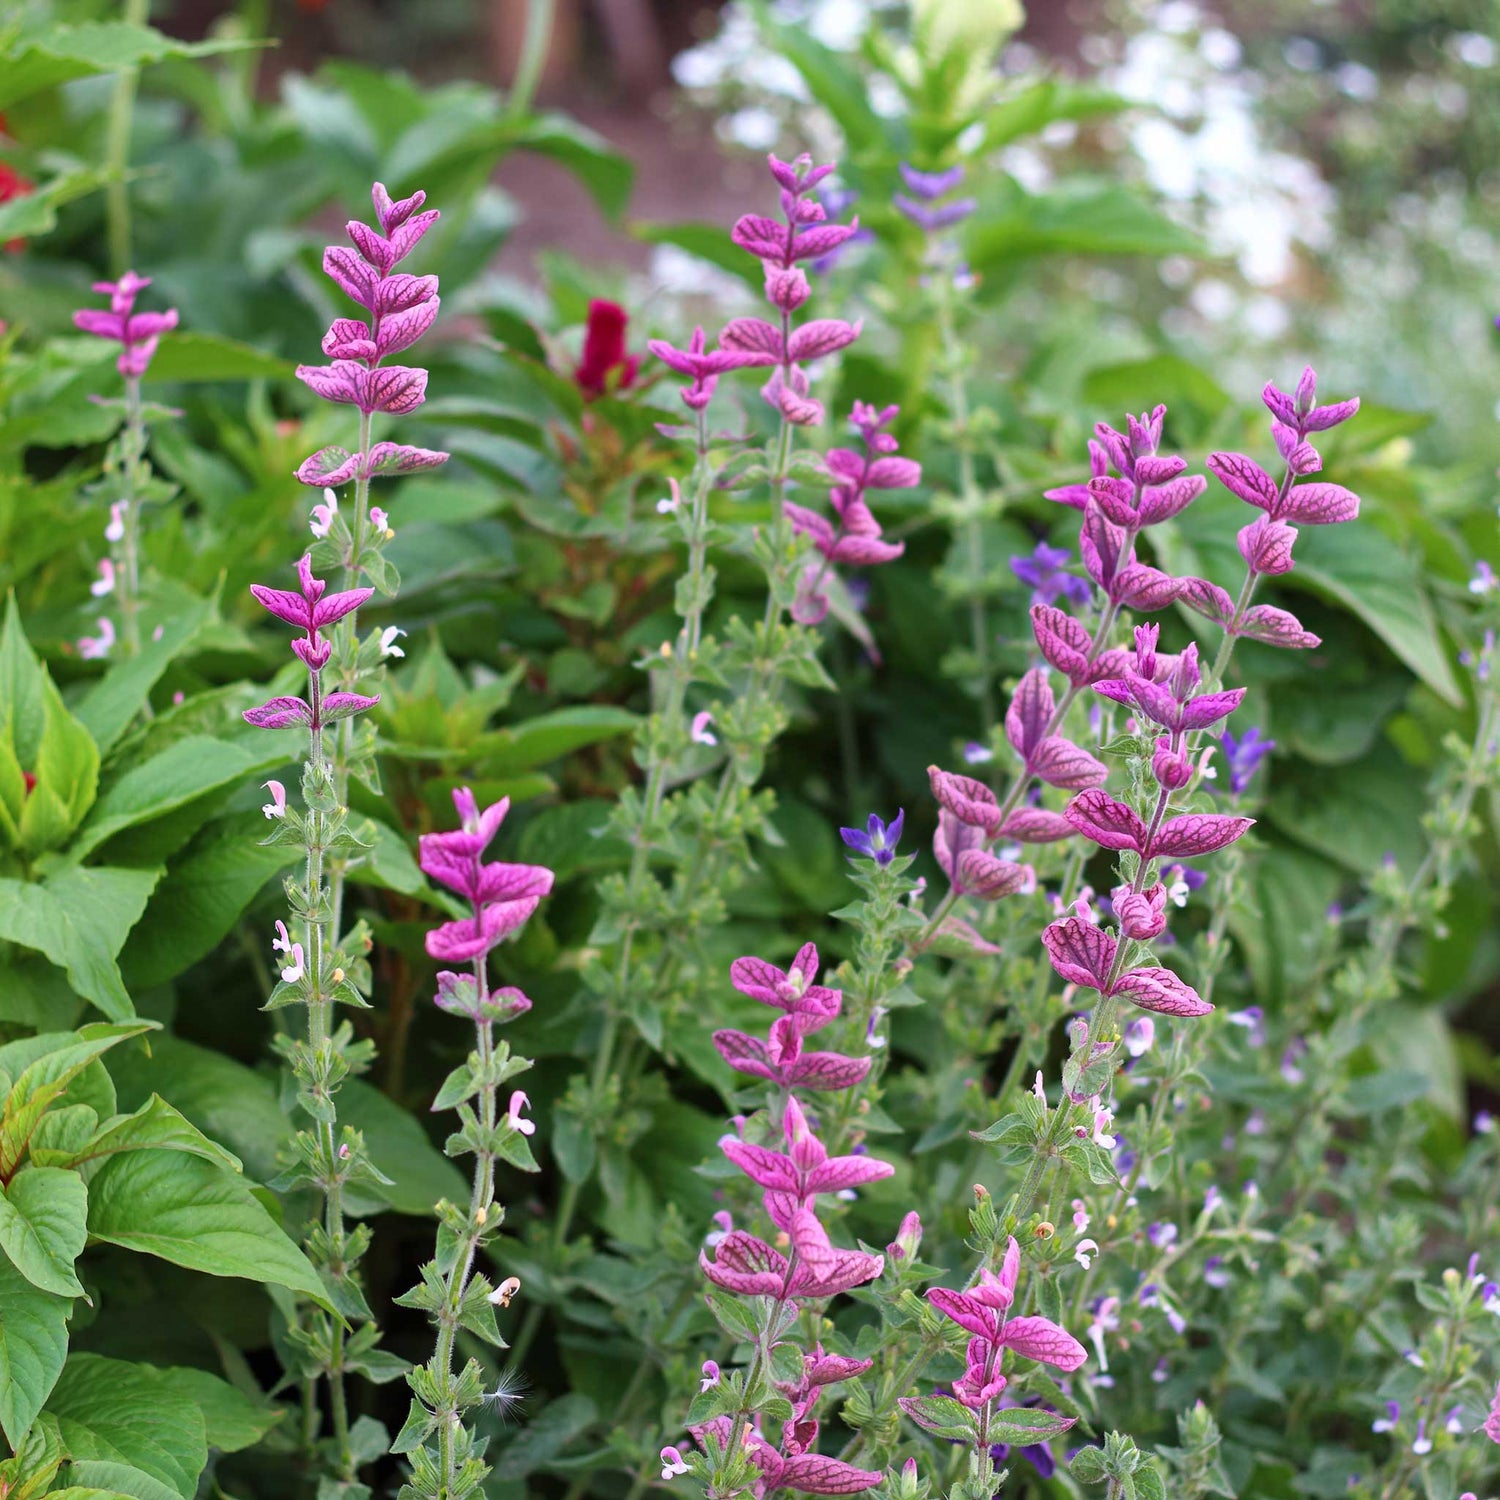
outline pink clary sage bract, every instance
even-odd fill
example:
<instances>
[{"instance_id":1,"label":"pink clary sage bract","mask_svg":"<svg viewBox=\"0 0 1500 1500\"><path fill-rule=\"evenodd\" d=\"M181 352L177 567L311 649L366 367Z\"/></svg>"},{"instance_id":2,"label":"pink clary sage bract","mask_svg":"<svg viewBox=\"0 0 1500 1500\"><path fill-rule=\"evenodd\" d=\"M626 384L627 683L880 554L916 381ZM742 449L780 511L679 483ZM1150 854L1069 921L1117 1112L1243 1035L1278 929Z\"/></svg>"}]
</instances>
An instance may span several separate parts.
<instances>
[{"instance_id":1,"label":"pink clary sage bract","mask_svg":"<svg viewBox=\"0 0 1500 1500\"><path fill-rule=\"evenodd\" d=\"M321 693L321 675L333 648L322 632L366 602L374 590L364 587L328 594L326 582L313 577L311 561L306 555L298 561L299 593L251 584L252 594L269 612L306 633L303 637L292 641L291 648L308 669L310 688L308 700L294 695L278 695L262 705L243 711L244 720L258 727L277 729L303 723L316 735L325 726L375 707L380 698L349 692Z\"/></svg>"},{"instance_id":2,"label":"pink clary sage bract","mask_svg":"<svg viewBox=\"0 0 1500 1500\"><path fill-rule=\"evenodd\" d=\"M815 625L826 616L830 601L821 588L832 565L867 566L889 563L904 554L905 542L888 543L865 498L867 491L910 488L921 482L921 466L915 461L898 455L896 436L883 430L896 418L900 409L894 405L878 410L865 402L855 401L849 424L861 437L865 452L835 447L822 459L825 468L835 482L829 496L836 518L833 522L811 509L786 501L783 512L795 531L808 536L822 559L805 568L797 587L791 614L800 624Z\"/></svg>"},{"instance_id":3,"label":"pink clary sage bract","mask_svg":"<svg viewBox=\"0 0 1500 1500\"><path fill-rule=\"evenodd\" d=\"M116 364L119 372L129 380L143 378L158 348L160 336L178 326L179 316L176 308L157 312L135 312L134 305L139 293L152 284L150 279L128 270L115 282L102 281L93 284L92 291L110 297L109 309L80 309L73 313L74 324L84 332L122 345Z\"/></svg>"},{"instance_id":4,"label":"pink clary sage bract","mask_svg":"<svg viewBox=\"0 0 1500 1500\"><path fill-rule=\"evenodd\" d=\"M428 371L419 367L383 364L385 359L410 347L432 326L440 307L437 276L414 276L394 269L417 245L440 215L438 210L421 211L425 192L394 202L383 185L377 182L371 192L379 228L351 220L346 228L354 248L333 245L324 251L323 270L353 301L366 310L367 318L335 318L321 345L333 363L323 366L299 365L296 375L325 401L354 405L366 418L377 412L403 416L424 402ZM423 470L445 463L449 454L383 440L362 453L331 445L310 456L295 472L300 481L311 486L336 487L352 480Z\"/></svg>"},{"instance_id":5,"label":"pink clary sage bract","mask_svg":"<svg viewBox=\"0 0 1500 1500\"><path fill-rule=\"evenodd\" d=\"M965 1372L951 1387L956 1400L975 1411L1002 1396L1009 1382L1001 1372L1002 1355L1008 1351L1071 1373L1084 1365L1088 1353L1081 1343L1056 1322L1041 1316L1010 1317L1020 1269L1020 1247L1011 1235L998 1274L982 1268L975 1283L962 1291L931 1287L926 1294L928 1301L948 1318L971 1335L965 1354ZM899 1405L920 1421L923 1408L922 1398L899 1398Z\"/></svg>"},{"instance_id":6,"label":"pink clary sage bract","mask_svg":"<svg viewBox=\"0 0 1500 1500\"><path fill-rule=\"evenodd\" d=\"M553 887L554 873L545 866L483 861L483 855L509 811L509 797L480 810L471 790L459 787L453 794L462 825L457 829L421 835L419 865L427 875L455 892L472 904L473 915L446 923L426 934L427 953L442 962L467 963L487 954L522 926ZM461 981L450 975L439 977L438 1004L444 1009L464 1010Z\"/></svg>"},{"instance_id":7,"label":"pink clary sage bract","mask_svg":"<svg viewBox=\"0 0 1500 1500\"><path fill-rule=\"evenodd\" d=\"M841 1013L842 992L815 984L819 963L816 947L809 942L798 952L788 972L755 957L738 958L730 968L731 981L741 993L786 1012L771 1025L767 1042L735 1029L720 1029L713 1034L714 1044L727 1063L737 1071L770 1081L785 1089L842 1090L861 1082L870 1070L871 1058L855 1058L833 1052L803 1052L803 1037L826 1026Z\"/></svg>"}]
</instances>

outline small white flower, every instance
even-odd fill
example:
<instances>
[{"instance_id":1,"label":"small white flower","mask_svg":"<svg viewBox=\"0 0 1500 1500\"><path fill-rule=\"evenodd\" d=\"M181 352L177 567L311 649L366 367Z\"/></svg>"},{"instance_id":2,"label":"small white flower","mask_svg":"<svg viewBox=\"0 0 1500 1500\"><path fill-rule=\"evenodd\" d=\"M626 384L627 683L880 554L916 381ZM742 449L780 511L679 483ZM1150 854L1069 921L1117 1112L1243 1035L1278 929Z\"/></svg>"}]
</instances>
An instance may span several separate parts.
<instances>
[{"instance_id":1,"label":"small white flower","mask_svg":"<svg viewBox=\"0 0 1500 1500\"><path fill-rule=\"evenodd\" d=\"M1117 1138L1109 1132L1113 1117L1112 1112L1107 1110L1095 1110L1091 1141L1105 1150L1113 1150L1117 1143Z\"/></svg>"},{"instance_id":2,"label":"small white flower","mask_svg":"<svg viewBox=\"0 0 1500 1500\"><path fill-rule=\"evenodd\" d=\"M1074 1259L1083 1269L1088 1270L1092 1263L1093 1256L1099 1254L1099 1247L1096 1241L1091 1238L1085 1238L1079 1242L1075 1248Z\"/></svg>"},{"instance_id":3,"label":"small white flower","mask_svg":"<svg viewBox=\"0 0 1500 1500\"><path fill-rule=\"evenodd\" d=\"M657 512L663 515L673 514L679 509L681 502L680 486L675 478L669 479L670 497L664 497L656 502Z\"/></svg>"},{"instance_id":4,"label":"small white flower","mask_svg":"<svg viewBox=\"0 0 1500 1500\"><path fill-rule=\"evenodd\" d=\"M380 650L382 658L404 658L405 654L404 650L395 644L396 638L403 637L408 633L395 626L387 626L382 631L380 637Z\"/></svg>"},{"instance_id":5,"label":"small white flower","mask_svg":"<svg viewBox=\"0 0 1500 1500\"><path fill-rule=\"evenodd\" d=\"M275 780L270 780L262 785L271 792L272 801L264 805L262 809L264 816L269 819L274 819L284 818L286 813L286 793L283 784Z\"/></svg>"},{"instance_id":6,"label":"small white flower","mask_svg":"<svg viewBox=\"0 0 1500 1500\"><path fill-rule=\"evenodd\" d=\"M709 727L713 721L713 716L710 712L705 710L695 715L691 723L690 736L693 742L708 746L713 746L718 744L717 736L713 734Z\"/></svg>"},{"instance_id":7,"label":"small white flower","mask_svg":"<svg viewBox=\"0 0 1500 1500\"><path fill-rule=\"evenodd\" d=\"M380 507L371 507L369 514L371 522L377 533L383 534L386 540L393 539L394 531L389 525L389 519L387 513Z\"/></svg>"},{"instance_id":8,"label":"small white flower","mask_svg":"<svg viewBox=\"0 0 1500 1500\"><path fill-rule=\"evenodd\" d=\"M107 558L102 558L98 564L99 578L90 585L90 592L94 597L99 598L105 597L114 591L116 584L116 575L113 562Z\"/></svg>"},{"instance_id":9,"label":"small white flower","mask_svg":"<svg viewBox=\"0 0 1500 1500\"><path fill-rule=\"evenodd\" d=\"M660 1453L663 1480L670 1480L675 1476L689 1472L688 1467L683 1461L679 1450L673 1446L663 1447Z\"/></svg>"},{"instance_id":10,"label":"small white flower","mask_svg":"<svg viewBox=\"0 0 1500 1500\"><path fill-rule=\"evenodd\" d=\"M720 1384L721 1374L720 1366L714 1360L710 1359L703 1362L701 1369L700 1393Z\"/></svg>"},{"instance_id":11,"label":"small white flower","mask_svg":"<svg viewBox=\"0 0 1500 1500\"><path fill-rule=\"evenodd\" d=\"M124 539L124 514L126 507L126 501L117 501L110 506L110 520L105 529L104 534L106 540L116 544Z\"/></svg>"},{"instance_id":12,"label":"small white flower","mask_svg":"<svg viewBox=\"0 0 1500 1500\"><path fill-rule=\"evenodd\" d=\"M503 1281L488 1295L487 1300L493 1305L504 1307L509 1307L512 1298L519 1293L522 1285L518 1277L510 1276Z\"/></svg>"}]
</instances>

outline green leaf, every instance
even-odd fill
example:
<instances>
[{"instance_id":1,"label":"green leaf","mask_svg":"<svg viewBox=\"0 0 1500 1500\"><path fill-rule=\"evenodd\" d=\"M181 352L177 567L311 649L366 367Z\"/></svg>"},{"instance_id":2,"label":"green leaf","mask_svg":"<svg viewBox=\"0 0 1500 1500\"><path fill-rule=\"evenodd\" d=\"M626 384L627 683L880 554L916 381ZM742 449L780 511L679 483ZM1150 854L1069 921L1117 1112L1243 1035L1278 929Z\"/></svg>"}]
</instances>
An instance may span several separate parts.
<instances>
[{"instance_id":1,"label":"green leaf","mask_svg":"<svg viewBox=\"0 0 1500 1500\"><path fill-rule=\"evenodd\" d=\"M1030 83L989 109L984 116L984 153L989 153L1013 141L1037 133L1057 120L1076 120L1117 113L1129 107L1129 101L1118 94L1061 78L1043 78Z\"/></svg>"},{"instance_id":2,"label":"green leaf","mask_svg":"<svg viewBox=\"0 0 1500 1500\"><path fill-rule=\"evenodd\" d=\"M710 1311L720 1326L732 1339L754 1343L759 1339L760 1330L754 1315L749 1307L737 1297L723 1290L711 1289L704 1296Z\"/></svg>"},{"instance_id":3,"label":"green leaf","mask_svg":"<svg viewBox=\"0 0 1500 1500\"><path fill-rule=\"evenodd\" d=\"M584 747L634 730L639 721L637 716L625 710L607 705L575 705L552 711L487 737L487 750L483 765L483 775L488 778L514 776L551 762Z\"/></svg>"},{"instance_id":4,"label":"green leaf","mask_svg":"<svg viewBox=\"0 0 1500 1500\"><path fill-rule=\"evenodd\" d=\"M1201 252L1201 244L1191 232L1166 218L1132 191L1117 184L1075 179L1041 195L1029 195L1014 182L1006 182L1001 201L989 203L975 219L968 241L968 263L978 272L997 277L997 285L1006 285L1002 272L1021 259L1061 253L1096 255L1193 255Z\"/></svg>"},{"instance_id":5,"label":"green leaf","mask_svg":"<svg viewBox=\"0 0 1500 1500\"><path fill-rule=\"evenodd\" d=\"M207 1447L223 1452L237 1452L252 1446L281 1420L284 1412L248 1395L226 1381L204 1370L185 1367L160 1368L141 1366L160 1386L191 1399L205 1422Z\"/></svg>"},{"instance_id":6,"label":"green leaf","mask_svg":"<svg viewBox=\"0 0 1500 1500\"><path fill-rule=\"evenodd\" d=\"M71 1478L86 1484L114 1490L124 1478L130 1494L174 1495L191 1500L209 1456L205 1421L193 1399L152 1367L80 1352L71 1357L45 1408L57 1419L62 1440L72 1462ZM154 1486L136 1487L125 1471L134 1470L156 1482Z\"/></svg>"},{"instance_id":7,"label":"green leaf","mask_svg":"<svg viewBox=\"0 0 1500 1500\"><path fill-rule=\"evenodd\" d=\"M274 1081L225 1055L170 1035L153 1036L150 1053L134 1048L111 1059L111 1068L119 1088L121 1105L127 1109L143 1107L155 1091L170 1098L176 1108L210 1138L222 1142L242 1159L250 1176L262 1180L276 1175L278 1146L293 1127L280 1107ZM5 1052L0 1049L0 1067L5 1065ZM113 1104L100 1113L114 1114Z\"/></svg>"},{"instance_id":8,"label":"green leaf","mask_svg":"<svg viewBox=\"0 0 1500 1500\"><path fill-rule=\"evenodd\" d=\"M1021 1408L1003 1408L994 1414L989 1431L990 1442L1015 1446L1023 1446L1047 1440L1069 1430L1074 1425L1075 1419L1061 1416L1045 1410Z\"/></svg>"},{"instance_id":9,"label":"green leaf","mask_svg":"<svg viewBox=\"0 0 1500 1500\"><path fill-rule=\"evenodd\" d=\"M509 127L503 137L506 147L533 151L559 161L578 177L607 216L614 220L622 213L629 199L633 178L633 169L628 159L613 149L605 139L566 115L551 112L526 119L519 128Z\"/></svg>"},{"instance_id":10,"label":"green leaf","mask_svg":"<svg viewBox=\"0 0 1500 1500\"><path fill-rule=\"evenodd\" d=\"M158 818L207 794L241 784L260 761L248 751L231 742L192 735L172 743L167 749L129 770L102 794L70 850L79 860L109 838L130 827Z\"/></svg>"},{"instance_id":11,"label":"green leaf","mask_svg":"<svg viewBox=\"0 0 1500 1500\"><path fill-rule=\"evenodd\" d=\"M243 39L219 39L195 43L182 43L148 26L122 21L107 21L33 29L9 38L0 68L0 111L42 90L77 79L153 63L169 57L205 56L260 45Z\"/></svg>"},{"instance_id":12,"label":"green leaf","mask_svg":"<svg viewBox=\"0 0 1500 1500\"><path fill-rule=\"evenodd\" d=\"M97 1068L97 1058L120 1042L154 1029L156 1023L148 1021L122 1025L94 1023L75 1032L35 1038L0 1049L0 1057L20 1063L18 1074L8 1089L0 1122L0 1175L10 1176L23 1160L36 1125L59 1097L71 1092L71 1104L84 1104L102 1113L113 1113L113 1092L106 1073ZM91 1081L88 1076L93 1070L99 1075Z\"/></svg>"},{"instance_id":13,"label":"green leaf","mask_svg":"<svg viewBox=\"0 0 1500 1500\"><path fill-rule=\"evenodd\" d=\"M175 978L212 951L230 931L267 882L300 859L299 849L285 844L265 846L250 840L243 816L230 816L207 825L168 865L167 871L119 954L119 965L129 987L147 989Z\"/></svg>"},{"instance_id":14,"label":"green leaf","mask_svg":"<svg viewBox=\"0 0 1500 1500\"><path fill-rule=\"evenodd\" d=\"M852 153L864 153L884 144L888 127L871 105L869 85L849 60L817 40L805 26L788 25L774 19L764 0L752 0L751 7L758 29L768 49L795 67L817 102L831 114L842 131Z\"/></svg>"},{"instance_id":15,"label":"green leaf","mask_svg":"<svg viewBox=\"0 0 1500 1500\"><path fill-rule=\"evenodd\" d=\"M78 1173L55 1167L31 1167L17 1174L0 1194L0 1247L18 1271L37 1288L70 1298L84 1294L72 1267L87 1241L87 1189Z\"/></svg>"},{"instance_id":16,"label":"green leaf","mask_svg":"<svg viewBox=\"0 0 1500 1500\"><path fill-rule=\"evenodd\" d=\"M1355 613L1412 671L1448 702L1458 706L1463 699L1436 625L1418 560L1376 527L1361 523L1334 527L1307 527L1301 531L1297 545L1298 566L1286 581L1332 599Z\"/></svg>"},{"instance_id":17,"label":"green leaf","mask_svg":"<svg viewBox=\"0 0 1500 1500\"><path fill-rule=\"evenodd\" d=\"M100 754L86 728L66 709L56 688L27 641L13 595L8 601L4 625L0 630L0 838L35 854L62 846L95 800ZM35 782L28 788L24 773L31 772Z\"/></svg>"},{"instance_id":18,"label":"green leaf","mask_svg":"<svg viewBox=\"0 0 1500 1500\"><path fill-rule=\"evenodd\" d=\"M65 972L74 990L113 1020L122 1020L135 1014L115 959L159 877L160 871L69 867L53 873L42 885L0 879L0 937L40 952Z\"/></svg>"},{"instance_id":19,"label":"green leaf","mask_svg":"<svg viewBox=\"0 0 1500 1500\"><path fill-rule=\"evenodd\" d=\"M295 363L267 353L251 345L217 334L205 332L175 332L164 336L144 378L145 382L176 382L189 383L256 380L290 380L295 375Z\"/></svg>"},{"instance_id":20,"label":"green leaf","mask_svg":"<svg viewBox=\"0 0 1500 1500\"><path fill-rule=\"evenodd\" d=\"M163 621L161 638L144 641L139 655L115 662L78 705L78 717L103 752L107 752L124 733L148 699L149 693L173 660L190 647L204 625L214 617L214 606L205 599Z\"/></svg>"},{"instance_id":21,"label":"green leaf","mask_svg":"<svg viewBox=\"0 0 1500 1500\"><path fill-rule=\"evenodd\" d=\"M104 1164L90 1182L89 1233L95 1238L216 1276L233 1277L287 1288L329 1307L318 1273L240 1178L198 1157L170 1151L142 1151L113 1157Z\"/></svg>"},{"instance_id":22,"label":"green leaf","mask_svg":"<svg viewBox=\"0 0 1500 1500\"><path fill-rule=\"evenodd\" d=\"M173 1150L200 1157L232 1172L243 1170L239 1159L203 1134L177 1110L158 1095L154 1095L133 1114L116 1116L104 1122L81 1147L76 1156L76 1163L93 1161L124 1152L143 1150Z\"/></svg>"},{"instance_id":23,"label":"green leaf","mask_svg":"<svg viewBox=\"0 0 1500 1500\"><path fill-rule=\"evenodd\" d=\"M71 1308L70 1299L39 1290L5 1259L0 1256L0 1427L12 1449L17 1449L49 1395L65 1363L68 1344L66 1324Z\"/></svg>"},{"instance_id":24,"label":"green leaf","mask_svg":"<svg viewBox=\"0 0 1500 1500\"><path fill-rule=\"evenodd\" d=\"M1194 410L1202 426L1233 406L1233 398L1204 369L1177 355L1162 354L1093 369L1083 383L1083 397L1089 408L1110 411L1134 410L1159 401L1167 405L1174 422L1182 421L1185 407Z\"/></svg>"},{"instance_id":25,"label":"green leaf","mask_svg":"<svg viewBox=\"0 0 1500 1500\"><path fill-rule=\"evenodd\" d=\"M15 198L0 207L0 242L40 237L49 233L57 226L57 209L65 204L100 189L108 179L108 174L100 168L82 167L60 173L39 185L35 191ZM7 83L0 81L0 93L4 92Z\"/></svg>"},{"instance_id":26,"label":"green leaf","mask_svg":"<svg viewBox=\"0 0 1500 1500\"><path fill-rule=\"evenodd\" d=\"M462 1201L469 1192L469 1184L457 1167L439 1152L417 1119L378 1089L356 1078L345 1082L339 1096L340 1121L363 1133L371 1162L391 1181L388 1185L362 1183L348 1191L348 1207L352 1213L368 1213L387 1207L412 1216L430 1216L439 1198Z\"/></svg>"}]
</instances>

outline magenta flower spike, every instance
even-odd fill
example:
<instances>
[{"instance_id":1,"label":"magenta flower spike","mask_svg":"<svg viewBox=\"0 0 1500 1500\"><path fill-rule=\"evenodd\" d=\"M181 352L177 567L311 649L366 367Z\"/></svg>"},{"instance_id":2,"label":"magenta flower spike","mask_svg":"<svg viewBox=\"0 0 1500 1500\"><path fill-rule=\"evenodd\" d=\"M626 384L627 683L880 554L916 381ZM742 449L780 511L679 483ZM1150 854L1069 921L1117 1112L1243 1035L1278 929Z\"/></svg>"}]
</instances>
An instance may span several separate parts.
<instances>
[{"instance_id":1,"label":"magenta flower spike","mask_svg":"<svg viewBox=\"0 0 1500 1500\"><path fill-rule=\"evenodd\" d=\"M896 455L897 438L883 430L900 412L895 405L878 411L866 403L855 401L849 423L860 435L866 451L835 448L824 459L825 468L836 479L829 498L836 517L832 521L805 507L787 501L782 508L794 531L808 536L824 561L805 570L792 614L801 624L817 624L825 617L830 602L820 587L832 565L870 566L891 562L904 553L905 543L888 543L864 496L871 490L910 488L920 483L921 469L915 461Z\"/></svg>"},{"instance_id":2,"label":"magenta flower spike","mask_svg":"<svg viewBox=\"0 0 1500 1500\"><path fill-rule=\"evenodd\" d=\"M138 379L144 376L157 350L161 335L178 326L179 316L177 310L138 313L133 310L136 298L152 281L128 270L117 282L101 282L93 284L93 290L110 298L110 309L81 309L73 313L74 324L84 332L119 343L122 347L117 363L118 371L128 379Z\"/></svg>"},{"instance_id":3,"label":"magenta flower spike","mask_svg":"<svg viewBox=\"0 0 1500 1500\"><path fill-rule=\"evenodd\" d=\"M1131 968L1115 975L1118 941L1101 928L1074 916L1048 925L1042 937L1054 970L1067 982L1096 990L1104 999L1117 996L1147 1010L1180 1018L1196 1017L1210 1013L1215 1007L1200 998L1196 990L1171 970L1157 966Z\"/></svg>"},{"instance_id":4,"label":"magenta flower spike","mask_svg":"<svg viewBox=\"0 0 1500 1500\"><path fill-rule=\"evenodd\" d=\"M735 318L719 333L719 349L742 356L746 365L775 366L761 396L792 425L815 425L823 420L823 405L809 395L809 380L801 365L839 351L858 338L862 325L837 319L815 319L793 328L790 314L804 303L810 289L798 262L830 255L858 233L858 219L846 226L828 223L825 207L809 193L834 170L833 165L814 166L807 155L788 164L771 155L770 170L780 188L783 221L752 213L740 217L730 235L734 243L763 261L767 297L779 315L779 324L752 317Z\"/></svg>"},{"instance_id":5,"label":"magenta flower spike","mask_svg":"<svg viewBox=\"0 0 1500 1500\"><path fill-rule=\"evenodd\" d=\"M979 1409L1002 1394L1008 1381L1000 1373L1000 1356L1007 1350L1070 1373L1078 1368L1088 1359L1084 1346L1056 1322L1040 1316L1010 1318L1020 1266L1020 1247L1012 1235L1009 1239L999 1275L983 1268L975 1285L961 1292L932 1287L926 1294L928 1301L952 1321L972 1335L967 1347L965 1373L953 1386L956 1399L973 1409ZM903 1408L910 1410L907 1397L902 1399Z\"/></svg>"},{"instance_id":6,"label":"magenta flower spike","mask_svg":"<svg viewBox=\"0 0 1500 1500\"><path fill-rule=\"evenodd\" d=\"M414 410L425 400L426 369L383 362L410 347L433 325L440 307L437 278L398 272L393 268L410 254L439 216L438 210L418 211L426 197L421 191L394 204L382 184L376 183L371 193L380 229L352 220L346 228L354 247L333 246L324 251L323 270L368 316L336 319L323 340L323 350L332 362L326 366L299 365L296 375L324 400L354 406L361 414L364 433L373 414L404 415ZM384 441L354 451L331 445L308 457L295 473L304 484L325 487L430 468L447 461L447 453Z\"/></svg>"},{"instance_id":7,"label":"magenta flower spike","mask_svg":"<svg viewBox=\"0 0 1500 1500\"><path fill-rule=\"evenodd\" d=\"M427 934L426 944L429 955L443 962L464 963L480 958L521 927L553 887L554 873L542 866L482 861L482 856L510 809L507 797L480 812L471 790L461 787L452 794L462 822L459 829L423 835L420 841L420 865L425 873L472 903L473 916L445 923Z\"/></svg>"}]
</instances>

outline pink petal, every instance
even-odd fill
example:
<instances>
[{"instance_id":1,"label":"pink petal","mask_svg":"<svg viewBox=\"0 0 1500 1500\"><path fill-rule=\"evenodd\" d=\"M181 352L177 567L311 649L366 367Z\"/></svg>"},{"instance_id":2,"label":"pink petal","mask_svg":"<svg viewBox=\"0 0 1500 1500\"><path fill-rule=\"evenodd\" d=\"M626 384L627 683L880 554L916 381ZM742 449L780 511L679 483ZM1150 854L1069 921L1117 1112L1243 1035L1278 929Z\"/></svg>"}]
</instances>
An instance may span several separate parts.
<instances>
[{"instance_id":1,"label":"pink petal","mask_svg":"<svg viewBox=\"0 0 1500 1500\"><path fill-rule=\"evenodd\" d=\"M1115 800L1099 789L1083 791L1070 803L1064 814L1069 823L1088 838L1108 849L1141 851L1146 837L1146 825L1131 808Z\"/></svg>"},{"instance_id":2,"label":"pink petal","mask_svg":"<svg viewBox=\"0 0 1500 1500\"><path fill-rule=\"evenodd\" d=\"M1115 957L1117 942L1104 930L1079 918L1071 917L1050 924L1043 930L1043 942L1055 971L1068 982L1102 991Z\"/></svg>"},{"instance_id":3,"label":"pink petal","mask_svg":"<svg viewBox=\"0 0 1500 1500\"><path fill-rule=\"evenodd\" d=\"M1201 999L1194 989L1169 969L1152 967L1129 970L1115 985L1114 994L1150 1011L1180 1017L1195 1017L1210 1013L1215 1007Z\"/></svg>"},{"instance_id":4,"label":"pink petal","mask_svg":"<svg viewBox=\"0 0 1500 1500\"><path fill-rule=\"evenodd\" d=\"M1158 831L1152 843L1149 857L1189 858L1214 852L1239 839L1254 823L1255 819L1218 814L1187 814L1167 820Z\"/></svg>"},{"instance_id":5,"label":"pink petal","mask_svg":"<svg viewBox=\"0 0 1500 1500\"><path fill-rule=\"evenodd\" d=\"M1049 1364L1068 1373L1077 1369L1087 1360L1087 1352L1082 1344L1060 1326L1045 1318L1032 1316L1011 1319L1002 1329L997 1342L1028 1358Z\"/></svg>"},{"instance_id":6,"label":"pink petal","mask_svg":"<svg viewBox=\"0 0 1500 1500\"><path fill-rule=\"evenodd\" d=\"M1266 511L1273 510L1279 493L1277 483L1254 460L1245 455L1231 452L1216 452L1208 455L1206 462L1209 469L1235 496Z\"/></svg>"}]
</instances>

